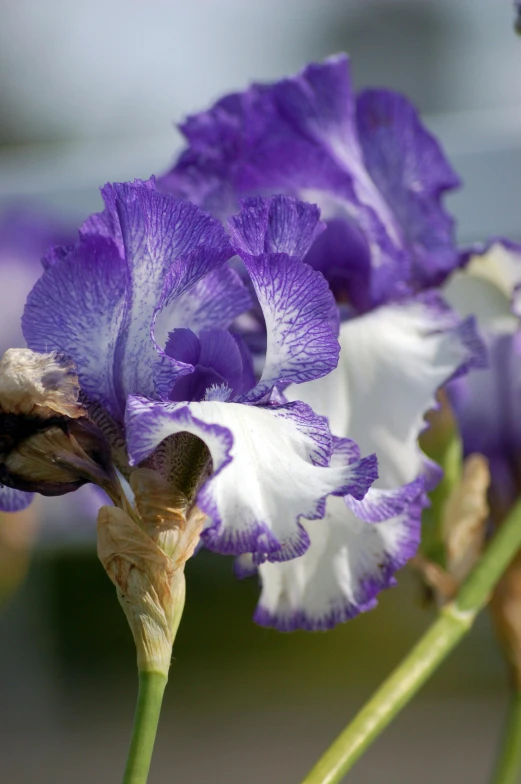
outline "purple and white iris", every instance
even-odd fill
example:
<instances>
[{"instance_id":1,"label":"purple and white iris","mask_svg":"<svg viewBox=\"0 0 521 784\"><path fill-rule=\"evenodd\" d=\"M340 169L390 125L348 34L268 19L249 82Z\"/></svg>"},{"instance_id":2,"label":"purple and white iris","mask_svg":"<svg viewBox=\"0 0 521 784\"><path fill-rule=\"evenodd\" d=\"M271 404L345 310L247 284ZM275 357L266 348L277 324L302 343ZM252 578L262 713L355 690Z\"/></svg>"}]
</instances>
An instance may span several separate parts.
<instances>
[{"instance_id":1,"label":"purple and white iris","mask_svg":"<svg viewBox=\"0 0 521 784\"><path fill-rule=\"evenodd\" d=\"M311 544L302 557L282 564L261 564L262 592L256 620L281 629L329 627L375 605L376 593L394 583L394 573L414 554L419 540L421 511L427 490L439 479L439 468L429 463L416 443L427 411L434 406L436 390L447 381L485 363L484 348L476 333L473 319L462 320L431 287L439 286L461 261L453 239L453 222L440 203L444 193L460 184L434 137L423 127L413 106L402 96L386 90L367 90L356 97L351 89L347 57L341 56L309 66L296 76L270 85L255 85L244 92L226 96L207 111L189 118L181 127L189 145L171 171L159 180L160 188L189 199L224 220L245 197L244 210L260 195L281 193L318 204L327 227L304 258L310 267L323 273L336 300L341 351L338 367L322 379L284 389L286 399L304 401L327 419L334 437L353 439L366 452L378 454L379 480L362 501L334 496L328 500L324 520L304 522ZM252 348L261 345L257 306L253 308L249 319L237 322ZM247 573L253 566L251 558L241 557L238 569ZM332 457L341 460L341 445Z\"/></svg>"},{"instance_id":2,"label":"purple and white iris","mask_svg":"<svg viewBox=\"0 0 521 784\"><path fill-rule=\"evenodd\" d=\"M467 377L461 378L449 385L449 398L459 426L465 457L476 452L487 456L491 474L490 500L492 516L496 522L500 521L521 493L521 332L520 328L521 246L505 240L493 239L484 246L475 248L461 255L466 265L463 271L455 273L447 283L445 290L447 298L462 315L475 314L488 349L489 367Z\"/></svg>"},{"instance_id":3,"label":"purple and white iris","mask_svg":"<svg viewBox=\"0 0 521 784\"><path fill-rule=\"evenodd\" d=\"M30 348L38 352L60 351L71 357L77 368L83 403L111 445L115 465L129 478L134 466L145 466L178 483L197 466L196 503L209 518L201 539L208 547L221 553L248 554L256 564L296 558L310 546L304 521L323 518L328 496L345 496L360 503L377 475L375 455L363 458L353 440L332 438L325 420L304 403L281 401L277 386L305 383L328 374L337 364L336 307L324 277L300 259L320 229L318 209L285 197L255 201L230 220L229 236L220 222L193 205L156 191L154 181L107 185L102 191L106 210L86 221L74 246L54 249L45 257L46 270L29 295L23 319L23 332ZM268 336L264 370L256 382L248 347L229 327L235 318L251 306L250 292L226 262L236 253L241 257L263 313Z\"/></svg>"}]
</instances>

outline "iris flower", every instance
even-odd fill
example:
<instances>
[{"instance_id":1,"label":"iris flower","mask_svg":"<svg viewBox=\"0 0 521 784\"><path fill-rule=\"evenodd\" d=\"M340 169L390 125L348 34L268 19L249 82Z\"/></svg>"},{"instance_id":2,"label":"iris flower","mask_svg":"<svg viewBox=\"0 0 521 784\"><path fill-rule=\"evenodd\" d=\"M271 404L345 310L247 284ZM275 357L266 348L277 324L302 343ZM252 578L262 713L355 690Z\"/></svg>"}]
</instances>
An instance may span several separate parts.
<instances>
[{"instance_id":1,"label":"iris flower","mask_svg":"<svg viewBox=\"0 0 521 784\"><path fill-rule=\"evenodd\" d=\"M336 307L324 277L300 259L321 229L318 209L286 197L255 201L230 220L228 235L220 222L195 206L158 192L153 181L108 185L102 190L106 210L84 222L76 245L52 249L45 258L46 270L28 297L23 320L24 335L32 351L71 358L78 372L81 405L110 445L113 465L132 483L137 468L151 470L208 516L202 539L207 548L223 553L246 554L257 564L294 559L310 546L305 522L323 519L328 496L346 497L359 504L377 475L375 455L362 458L353 440L332 438L325 419L304 403L284 401L278 387L301 384L328 374L337 365L339 348L335 333ZM267 337L265 364L259 379L254 378L251 356L243 340L229 329L233 319L251 306L250 294L240 278L225 262L236 252L242 258L266 321Z\"/></svg>"},{"instance_id":2,"label":"iris flower","mask_svg":"<svg viewBox=\"0 0 521 784\"><path fill-rule=\"evenodd\" d=\"M323 273L336 300L341 351L338 367L325 377L283 390L287 399L304 401L327 419L334 438L351 438L367 453L377 453L380 477L362 501L336 496L329 498L324 520L304 523L312 544L302 557L282 564L261 563L262 594L255 618L261 623L282 629L330 627L374 606L377 592L393 584L394 574L415 552L420 538L420 520L427 493L438 481L441 471L421 453L417 441L439 386L485 363L485 353L472 317L462 320L445 302L436 289L461 262L453 237L453 221L441 204L442 195L460 183L434 137L423 127L413 106L402 96L388 90L367 90L356 96L351 89L347 57L340 56L309 66L293 77L223 97L209 110L188 118L181 128L189 144L170 172L159 179L160 188L209 210L223 221L244 199L243 210L254 209L258 198L278 193L316 203L327 227L304 258L309 267ZM261 344L257 305L247 321L238 322L246 339L255 349ZM248 574L256 565L248 556L238 559L239 573ZM250 251L260 252L262 244L250 243Z\"/></svg>"},{"instance_id":3,"label":"iris flower","mask_svg":"<svg viewBox=\"0 0 521 784\"><path fill-rule=\"evenodd\" d=\"M446 285L446 296L462 315L475 314L488 349L489 367L452 383L449 387L449 399L459 427L465 456L475 453L482 453L488 459L491 475L490 498L491 514L497 524L521 494L521 333L519 328L521 312L519 294L521 283L521 246L506 240L493 239L462 254L465 269L453 275Z\"/></svg>"}]
</instances>

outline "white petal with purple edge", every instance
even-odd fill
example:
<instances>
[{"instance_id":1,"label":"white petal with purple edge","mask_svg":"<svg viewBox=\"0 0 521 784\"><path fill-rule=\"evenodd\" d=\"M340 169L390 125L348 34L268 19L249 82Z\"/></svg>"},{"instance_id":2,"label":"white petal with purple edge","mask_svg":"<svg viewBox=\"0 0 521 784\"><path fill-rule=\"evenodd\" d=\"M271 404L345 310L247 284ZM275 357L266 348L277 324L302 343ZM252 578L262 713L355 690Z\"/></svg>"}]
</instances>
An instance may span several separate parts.
<instances>
[{"instance_id":1,"label":"white petal with purple edge","mask_svg":"<svg viewBox=\"0 0 521 784\"><path fill-rule=\"evenodd\" d=\"M482 367L486 362L485 350L471 320L460 321L438 296L421 296L405 302L381 307L365 315L343 323L340 334L341 352L338 368L325 378L306 385L287 387L286 396L290 399L298 398L310 404L317 413L327 416L333 433L352 437L364 452L376 452L379 463L379 480L376 487L387 489L414 481L424 470L424 457L417 443L418 436L425 426L424 414L435 405L435 394L440 386L472 367Z\"/></svg>"},{"instance_id":2,"label":"white petal with purple edge","mask_svg":"<svg viewBox=\"0 0 521 784\"><path fill-rule=\"evenodd\" d=\"M216 551L237 554L252 552L257 562L295 558L307 549L309 540L299 521L303 517L313 519L323 517L326 497L332 493L363 498L376 476L375 456L358 460L356 452L351 460L343 460L341 465L329 466L331 438L324 419L313 414L309 407L301 404L291 404L278 407L257 407L239 404L208 401L183 405L154 403L140 398L130 398L127 410L127 430L130 456L134 463L142 461L168 436L184 431L199 436L207 445L213 461L213 473L199 491L197 503L211 520L203 535L205 544Z\"/></svg>"},{"instance_id":3,"label":"white petal with purple edge","mask_svg":"<svg viewBox=\"0 0 521 784\"><path fill-rule=\"evenodd\" d=\"M374 607L376 603L375 595L394 584L393 575L414 553L418 544L420 507L413 516L410 508L406 513L381 523L369 524L360 520L347 508L342 498L330 497L327 502L325 519L318 521L302 521L310 539L310 547L300 558L281 564L264 563L258 568L262 581L262 593L253 619L261 625L274 627L282 631L291 631L296 629L325 630ZM242 573L247 574L247 565L239 564Z\"/></svg>"}]
</instances>

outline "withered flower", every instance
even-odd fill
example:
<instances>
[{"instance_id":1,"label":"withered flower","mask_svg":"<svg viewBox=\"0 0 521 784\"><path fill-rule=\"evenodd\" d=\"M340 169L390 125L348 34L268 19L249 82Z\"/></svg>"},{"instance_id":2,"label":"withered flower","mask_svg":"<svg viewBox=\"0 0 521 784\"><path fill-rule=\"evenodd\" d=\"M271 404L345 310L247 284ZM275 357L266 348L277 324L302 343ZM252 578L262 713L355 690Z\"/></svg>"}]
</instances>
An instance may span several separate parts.
<instances>
[{"instance_id":1,"label":"withered flower","mask_svg":"<svg viewBox=\"0 0 521 784\"><path fill-rule=\"evenodd\" d=\"M114 496L114 470L111 466L110 450L98 428L88 419L86 410L79 401L80 388L74 366L70 358L56 352L39 354L28 349L8 349L0 361L0 483L13 491L34 492L49 496L65 494L88 482L97 484Z\"/></svg>"}]
</instances>

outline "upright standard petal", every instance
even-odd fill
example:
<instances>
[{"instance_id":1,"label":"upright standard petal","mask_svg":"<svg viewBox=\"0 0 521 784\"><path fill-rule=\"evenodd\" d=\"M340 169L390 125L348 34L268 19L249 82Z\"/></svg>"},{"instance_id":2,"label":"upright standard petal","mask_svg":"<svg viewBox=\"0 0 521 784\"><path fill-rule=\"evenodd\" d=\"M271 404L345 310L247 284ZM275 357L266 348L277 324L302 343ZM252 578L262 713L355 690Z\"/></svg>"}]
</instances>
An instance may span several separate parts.
<instances>
[{"instance_id":1,"label":"upright standard petal","mask_svg":"<svg viewBox=\"0 0 521 784\"><path fill-rule=\"evenodd\" d=\"M221 224L192 205L157 192L153 182L107 185L103 190L106 207L105 212L90 219L83 226L78 244L70 251L54 255L53 262L30 294L23 320L24 333L29 345L39 352L56 348L69 354L79 367L82 389L90 399L106 408L114 419L121 423L128 394L137 392L155 397L159 391L166 399L176 380L192 370L191 366L171 358L153 340L154 321L162 309L166 311L181 295L185 295L207 274L219 267L233 252ZM228 318L233 309L228 305L222 318Z\"/></svg>"},{"instance_id":2,"label":"upright standard petal","mask_svg":"<svg viewBox=\"0 0 521 784\"><path fill-rule=\"evenodd\" d=\"M139 398L131 398L128 405L127 424L129 451L134 464L141 462L166 438L179 432L187 432L197 436L207 444L212 460L212 473L200 489L197 498L198 505L210 518L202 539L208 547L222 553L252 553L256 562L286 560L301 555L309 546L309 539L300 522L301 518L315 519L324 516L326 497L331 494L352 496L362 499L377 475L374 456L360 460L357 449L339 465L329 466L331 438L324 419L313 414L309 407L301 404L265 407L206 401L187 405L155 403Z\"/></svg>"},{"instance_id":3,"label":"upright standard petal","mask_svg":"<svg viewBox=\"0 0 521 784\"><path fill-rule=\"evenodd\" d=\"M317 203L327 224L341 222L348 239L335 247L334 265L345 269L343 285L358 312L441 281L458 263L450 218L441 205L442 195L459 183L435 139L422 127L415 109L405 98L389 91L369 91L356 99L351 88L347 57L339 56L311 65L295 76L270 85L255 85L244 92L226 96L206 112L190 117L181 129L190 145L173 170L161 180L162 186L175 194L185 196L222 217L234 209L238 197L258 193L286 193ZM328 246L327 235L319 240L319 245ZM330 278L322 261L319 268Z\"/></svg>"},{"instance_id":4,"label":"upright standard petal","mask_svg":"<svg viewBox=\"0 0 521 784\"><path fill-rule=\"evenodd\" d=\"M410 256L412 288L416 290L439 285L460 263L454 239L454 220L443 207L441 200L444 193L457 188L461 182L445 157L437 140L422 125L415 107L403 96L388 90L366 90L357 97L357 123L365 164L370 175L382 196L391 207L401 227Z\"/></svg>"},{"instance_id":5,"label":"upright standard petal","mask_svg":"<svg viewBox=\"0 0 521 784\"><path fill-rule=\"evenodd\" d=\"M240 213L228 221L231 235L237 253L248 256L257 256L267 253L282 253L303 259L316 239L327 228L320 220L320 210L316 205L303 202L281 195L268 198L255 197L242 200Z\"/></svg>"},{"instance_id":6,"label":"upright standard petal","mask_svg":"<svg viewBox=\"0 0 521 784\"><path fill-rule=\"evenodd\" d=\"M276 252L278 248L285 248L293 253L306 251L319 229L319 214L316 208L285 197L245 200L241 213L229 220L233 246L243 260L252 282L265 320L267 339L266 360L259 384L244 397L244 401L255 402L266 396L277 383L302 382L321 377L330 372L338 363L338 345L334 331L338 318L335 302L324 277L294 255Z\"/></svg>"},{"instance_id":7,"label":"upright standard petal","mask_svg":"<svg viewBox=\"0 0 521 784\"><path fill-rule=\"evenodd\" d=\"M232 254L226 235L218 222L192 205L161 194L147 184L118 184L111 186L120 226L124 256L128 268L129 282L126 294L124 321L116 356L116 366L125 394L138 393L154 396L158 387L166 391L184 371L162 353L158 355L151 340L151 331L158 309L165 309L213 269L228 259Z\"/></svg>"},{"instance_id":8,"label":"upright standard petal","mask_svg":"<svg viewBox=\"0 0 521 784\"><path fill-rule=\"evenodd\" d=\"M53 350L67 354L74 360L83 392L94 401L101 403L115 419L121 419L124 403L114 367L115 352L123 322L127 281L125 264L112 240L93 236L84 239L67 254L50 266L37 282L28 297L22 321L25 339L32 350L45 353Z\"/></svg>"}]
</instances>

